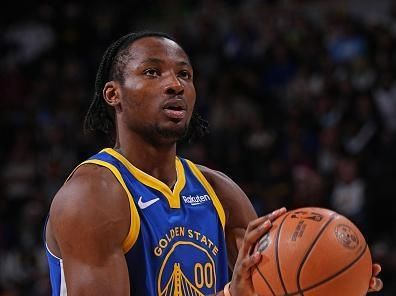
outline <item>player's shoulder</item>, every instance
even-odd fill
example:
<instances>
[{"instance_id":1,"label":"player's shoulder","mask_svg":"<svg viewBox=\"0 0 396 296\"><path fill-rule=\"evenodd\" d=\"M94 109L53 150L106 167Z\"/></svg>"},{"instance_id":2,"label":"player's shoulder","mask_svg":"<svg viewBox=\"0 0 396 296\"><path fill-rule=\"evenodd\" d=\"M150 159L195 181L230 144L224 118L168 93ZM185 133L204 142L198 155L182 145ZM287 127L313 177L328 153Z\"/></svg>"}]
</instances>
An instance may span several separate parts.
<instances>
[{"instance_id":1,"label":"player's shoulder","mask_svg":"<svg viewBox=\"0 0 396 296\"><path fill-rule=\"evenodd\" d=\"M79 246L84 246L83 248L99 251L101 245L107 245L111 242L121 247L124 240L128 232L130 220L128 199L125 192L120 184L118 184L116 179L108 169L92 164L83 164L77 168L69 179L61 188L55 196L52 202L49 215L47 238L54 240L60 249L67 247L69 250Z\"/></svg>"},{"instance_id":2,"label":"player's shoulder","mask_svg":"<svg viewBox=\"0 0 396 296\"><path fill-rule=\"evenodd\" d=\"M71 218L79 216L88 219L92 216L103 215L111 216L119 213L120 209L124 208L128 208L128 203L125 191L111 172L106 168L93 164L83 164L77 168L56 194L52 202L50 213L51 218L56 217ZM105 211L97 211L98 208L105 209Z\"/></svg>"},{"instance_id":3,"label":"player's shoulder","mask_svg":"<svg viewBox=\"0 0 396 296\"><path fill-rule=\"evenodd\" d=\"M71 198L82 199L78 196L86 196L90 197L92 195L99 196L106 195L110 192L122 192L122 188L110 170L104 167L93 164L87 163L89 164L83 164L78 167L77 168L63 185L58 192L55 197L66 195L71 195L70 199Z\"/></svg>"},{"instance_id":4,"label":"player's shoulder","mask_svg":"<svg viewBox=\"0 0 396 296\"><path fill-rule=\"evenodd\" d=\"M231 178L224 173L220 171L212 169L202 165L198 164L196 164L196 165L201 172L212 186L213 187L221 187L225 185L228 185L232 187L237 186L238 186Z\"/></svg>"},{"instance_id":5,"label":"player's shoulder","mask_svg":"<svg viewBox=\"0 0 396 296\"><path fill-rule=\"evenodd\" d=\"M250 212L253 210L254 211L249 199L240 186L224 173L220 171L212 169L202 165L197 165L198 168L202 173L213 188L221 203L223 207L226 212L234 212L239 209L245 209Z\"/></svg>"}]
</instances>

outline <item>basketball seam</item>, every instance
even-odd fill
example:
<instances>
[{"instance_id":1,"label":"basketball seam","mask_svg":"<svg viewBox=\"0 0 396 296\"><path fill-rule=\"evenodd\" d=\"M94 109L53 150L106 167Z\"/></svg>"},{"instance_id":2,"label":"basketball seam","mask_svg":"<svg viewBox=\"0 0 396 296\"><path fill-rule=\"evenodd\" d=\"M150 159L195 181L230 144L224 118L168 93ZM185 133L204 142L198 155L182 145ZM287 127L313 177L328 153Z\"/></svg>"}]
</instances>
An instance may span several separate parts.
<instances>
[{"instance_id":1,"label":"basketball seam","mask_svg":"<svg viewBox=\"0 0 396 296\"><path fill-rule=\"evenodd\" d=\"M271 286L267 280L261 272L257 265L256 264L256 268L259 274L265 282L270 290L273 296L277 296L276 295L273 290Z\"/></svg>"},{"instance_id":2,"label":"basketball seam","mask_svg":"<svg viewBox=\"0 0 396 296\"><path fill-rule=\"evenodd\" d=\"M299 294L300 293L306 292L313 289L322 284L333 279L341 274L347 270L351 267L357 262L359 261L364 254L368 248L368 246L366 243L365 247L360 255L348 265L336 273L329 277L319 282L300 291L290 294L290 296L294 296Z\"/></svg>"},{"instance_id":3,"label":"basketball seam","mask_svg":"<svg viewBox=\"0 0 396 296\"><path fill-rule=\"evenodd\" d=\"M275 256L277 267L278 275L281 282L282 287L285 295L288 295L281 271L280 267L279 256L279 250L278 252L279 246L279 240L281 229L286 219L290 214L286 214L279 226L279 228L276 237L276 250L275 248L276 254L275 252L276 256Z\"/></svg>"},{"instance_id":4,"label":"basketball seam","mask_svg":"<svg viewBox=\"0 0 396 296\"><path fill-rule=\"evenodd\" d=\"M309 255L319 239L322 234L329 224L334 220L335 216L335 214L332 214L330 218L322 228L317 235L315 239L307 251L301 263L300 264L297 274L297 286L299 294L301 291L302 296L304 296L303 292L304 292L301 288L300 281L301 271L303 266Z\"/></svg>"}]
</instances>

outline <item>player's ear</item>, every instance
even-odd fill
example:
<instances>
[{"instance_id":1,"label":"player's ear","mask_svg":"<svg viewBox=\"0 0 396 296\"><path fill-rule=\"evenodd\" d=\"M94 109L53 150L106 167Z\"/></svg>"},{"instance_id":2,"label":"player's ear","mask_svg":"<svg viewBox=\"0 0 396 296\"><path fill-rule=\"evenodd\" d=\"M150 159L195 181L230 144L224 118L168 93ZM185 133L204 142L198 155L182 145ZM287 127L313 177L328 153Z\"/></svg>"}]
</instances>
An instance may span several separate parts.
<instances>
[{"instance_id":1,"label":"player's ear","mask_svg":"<svg viewBox=\"0 0 396 296\"><path fill-rule=\"evenodd\" d=\"M103 96L106 102L111 106L115 107L120 104L120 92L119 83L115 81L110 81L106 83L103 89Z\"/></svg>"}]
</instances>

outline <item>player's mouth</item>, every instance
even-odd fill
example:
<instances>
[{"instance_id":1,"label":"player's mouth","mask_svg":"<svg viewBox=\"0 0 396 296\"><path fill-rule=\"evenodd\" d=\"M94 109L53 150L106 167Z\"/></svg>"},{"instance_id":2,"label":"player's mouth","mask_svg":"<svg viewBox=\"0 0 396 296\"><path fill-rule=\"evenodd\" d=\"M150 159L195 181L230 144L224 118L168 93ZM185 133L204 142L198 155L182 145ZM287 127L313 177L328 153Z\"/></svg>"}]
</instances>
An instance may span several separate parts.
<instances>
[{"instance_id":1,"label":"player's mouth","mask_svg":"<svg viewBox=\"0 0 396 296\"><path fill-rule=\"evenodd\" d=\"M179 120L183 119L186 115L187 106L183 100L172 100L167 102L166 102L163 107L164 112L166 116L172 119Z\"/></svg>"}]
</instances>

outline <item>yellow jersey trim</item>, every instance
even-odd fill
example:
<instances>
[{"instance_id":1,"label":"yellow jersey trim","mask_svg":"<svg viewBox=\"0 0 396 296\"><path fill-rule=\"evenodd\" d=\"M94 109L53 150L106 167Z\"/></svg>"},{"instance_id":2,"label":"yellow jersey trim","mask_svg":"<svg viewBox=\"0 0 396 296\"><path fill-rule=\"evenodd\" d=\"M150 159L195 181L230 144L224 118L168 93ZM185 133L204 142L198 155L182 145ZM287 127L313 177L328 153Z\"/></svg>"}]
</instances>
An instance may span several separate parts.
<instances>
[{"instance_id":1,"label":"yellow jersey trim","mask_svg":"<svg viewBox=\"0 0 396 296\"><path fill-rule=\"evenodd\" d=\"M202 185L209 194L212 200L214 206L217 212L223 228L223 230L225 229L225 225L226 221L225 214L224 210L212 186L209 183L202 173L195 164L190 161L186 159L186 161L192 172Z\"/></svg>"},{"instance_id":2,"label":"yellow jersey trim","mask_svg":"<svg viewBox=\"0 0 396 296\"><path fill-rule=\"evenodd\" d=\"M102 152L105 152L111 155L121 162L136 179L140 182L147 186L155 189L162 193L166 197L171 208L180 208L180 194L185 185L186 181L184 172L184 168L179 158L176 157L175 162L176 166L177 178L173 191L165 184L163 182L144 172L133 165L121 154L115 150L111 148L107 148L102 150Z\"/></svg>"},{"instance_id":3,"label":"yellow jersey trim","mask_svg":"<svg viewBox=\"0 0 396 296\"><path fill-rule=\"evenodd\" d=\"M107 162L101 160L91 159L92 160L87 160L78 165L69 176L67 179L68 180L79 167L85 164L94 164L108 168L113 174L124 189L127 195L130 209L130 225L128 233L122 245L124 253L126 253L132 248L136 241L138 237L140 230L140 217L138 213L137 209L132 196L125 183L120 173L117 168L113 165Z\"/></svg>"}]
</instances>

